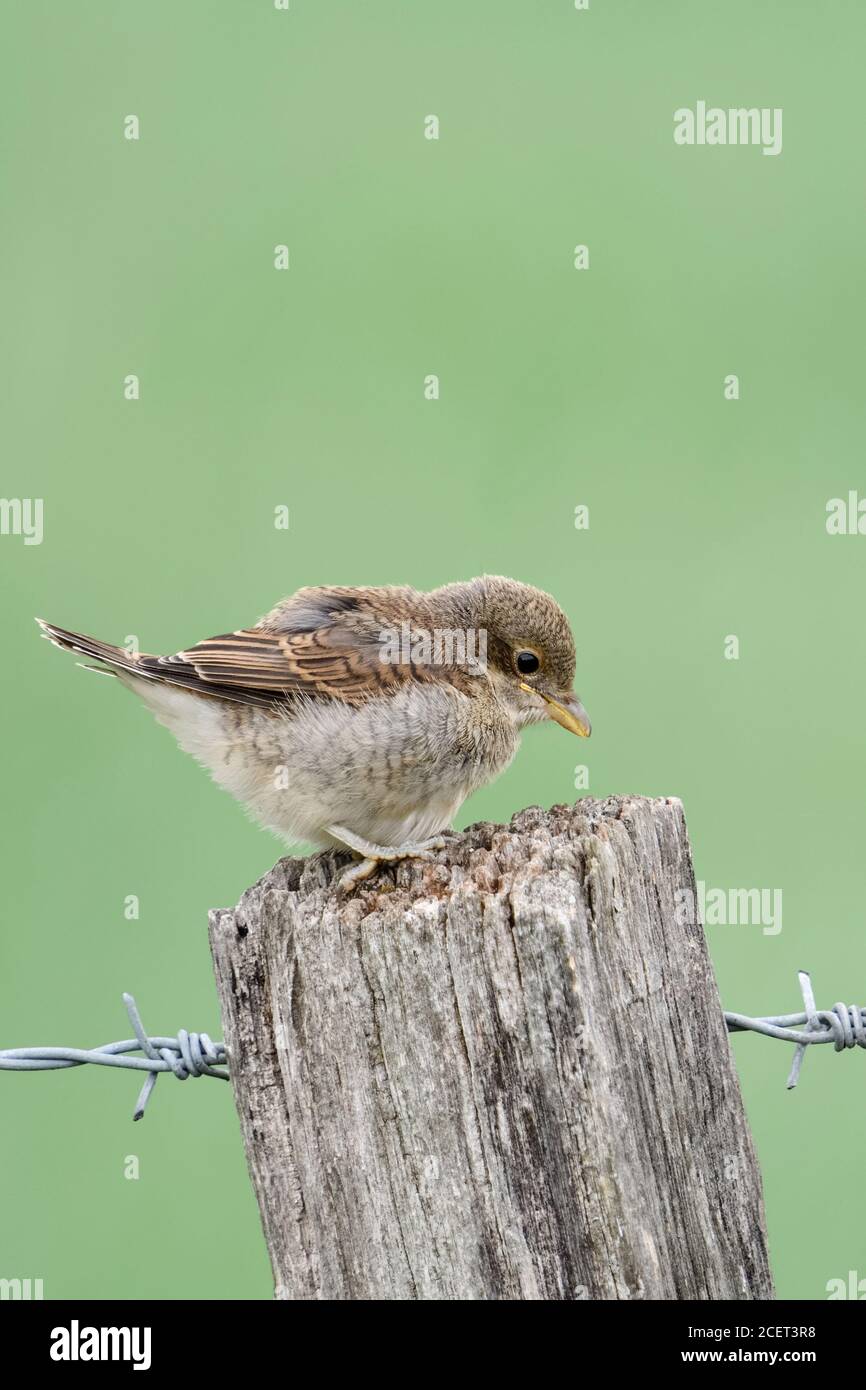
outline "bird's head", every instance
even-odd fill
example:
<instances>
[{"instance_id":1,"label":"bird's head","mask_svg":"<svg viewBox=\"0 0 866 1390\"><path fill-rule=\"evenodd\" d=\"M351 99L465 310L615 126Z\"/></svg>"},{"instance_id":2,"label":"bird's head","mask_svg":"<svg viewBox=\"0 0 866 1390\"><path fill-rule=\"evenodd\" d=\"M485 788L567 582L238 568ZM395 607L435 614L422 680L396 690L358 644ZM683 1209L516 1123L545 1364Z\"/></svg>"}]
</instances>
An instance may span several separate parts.
<instances>
[{"instance_id":1,"label":"bird's head","mask_svg":"<svg viewBox=\"0 0 866 1390\"><path fill-rule=\"evenodd\" d=\"M465 586L478 624L486 633L487 673L498 699L520 727L550 719L583 738L591 734L590 720L573 688L576 664L575 644L567 617L553 598L544 591L505 577L486 576Z\"/></svg>"}]
</instances>

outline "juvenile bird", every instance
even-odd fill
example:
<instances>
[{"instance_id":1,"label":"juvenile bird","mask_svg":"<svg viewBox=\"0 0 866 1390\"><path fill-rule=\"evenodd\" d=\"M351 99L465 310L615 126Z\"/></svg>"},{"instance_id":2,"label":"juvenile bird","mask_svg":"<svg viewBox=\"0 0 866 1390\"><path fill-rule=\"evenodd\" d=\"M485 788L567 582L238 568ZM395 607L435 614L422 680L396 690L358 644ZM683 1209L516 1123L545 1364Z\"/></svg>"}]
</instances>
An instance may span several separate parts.
<instances>
[{"instance_id":1,"label":"juvenile bird","mask_svg":"<svg viewBox=\"0 0 866 1390\"><path fill-rule=\"evenodd\" d=\"M265 826L290 843L348 847L361 860L340 879L343 892L373 873L381 861L430 856L466 797L501 773L514 757L522 727L549 719L580 736L590 735L589 718L572 689L576 652L568 621L552 596L505 577L483 577L421 593L409 587L306 587L280 602L254 626L206 640L168 657L137 653L38 620L44 636L59 646L95 660L139 696L188 751Z\"/></svg>"}]
</instances>

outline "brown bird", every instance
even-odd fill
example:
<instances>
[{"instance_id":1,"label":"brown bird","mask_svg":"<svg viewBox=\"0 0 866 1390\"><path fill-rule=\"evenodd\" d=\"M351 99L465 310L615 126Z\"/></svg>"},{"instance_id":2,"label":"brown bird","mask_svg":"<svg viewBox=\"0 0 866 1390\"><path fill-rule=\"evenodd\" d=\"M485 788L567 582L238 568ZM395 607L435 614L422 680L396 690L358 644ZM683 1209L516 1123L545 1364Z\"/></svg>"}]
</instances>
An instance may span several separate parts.
<instances>
[{"instance_id":1,"label":"brown bird","mask_svg":"<svg viewBox=\"0 0 866 1390\"><path fill-rule=\"evenodd\" d=\"M49 641L95 660L136 693L176 738L262 824L293 845L301 840L317 847L348 847L361 859L340 881L344 891L374 872L380 861L431 856L465 798L501 773L516 753L521 728L550 718L580 737L590 735L589 718L573 691L575 648L569 623L552 596L505 577L483 577L421 593L409 587L307 587L279 603L254 626L203 641L170 657L137 653L37 620Z\"/></svg>"}]
</instances>

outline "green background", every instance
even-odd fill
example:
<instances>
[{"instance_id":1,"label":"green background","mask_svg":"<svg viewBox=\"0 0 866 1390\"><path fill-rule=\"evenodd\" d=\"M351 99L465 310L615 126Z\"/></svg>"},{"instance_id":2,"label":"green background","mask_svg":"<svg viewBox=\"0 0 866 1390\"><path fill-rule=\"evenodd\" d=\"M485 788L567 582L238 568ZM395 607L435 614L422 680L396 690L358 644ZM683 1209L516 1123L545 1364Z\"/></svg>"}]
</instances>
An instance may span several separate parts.
<instances>
[{"instance_id":1,"label":"green background","mask_svg":"<svg viewBox=\"0 0 866 1390\"><path fill-rule=\"evenodd\" d=\"M38 640L32 615L160 652L245 624L303 583L411 583L422 588L485 572L510 574L553 591L573 620L579 651L578 687L595 724L588 746L551 727L529 731L513 768L464 808L459 824L574 798L574 763L588 763L591 793L677 794L685 802L698 876L712 886L783 888L784 930L773 938L751 925L707 929L725 1007L756 1014L798 1008L797 969L811 968L820 1006L864 997L863 537L826 535L826 500L863 487L863 5L762 0L602 3L577 13L571 0L293 0L287 14L267 0L5 4L0 63L3 319L2 495L45 498L44 544L2 535L3 907L0 1044L95 1045L129 1033L119 994L132 989L151 1032L220 1028L206 937L207 908L231 904L281 853L126 694ZM0 1277L43 1277L46 1296L269 1297L270 1273L230 1095L223 1085L162 1080L143 1124L129 1122L138 1079L93 1068L38 1076L1 1075ZM787 1046L744 1036L733 1043L762 1165L775 1270L782 1297L824 1298L827 1280L866 1270L861 1174L866 1127L863 1055L813 1051L797 1092L786 1093ZM676 147L672 111L697 102L784 108L784 149ZM273 269L275 244L290 245L291 270ZM141 400L123 400L126 374L140 375ZM723 399L726 374L740 375L741 400ZM590 270L572 268L575 244L590 246ZM424 400L426 374L441 376L441 399ZM124 920L124 898L140 895L140 921ZM425 115L441 119L439 142L423 138ZM576 504L590 506L590 530L574 530ZM273 528L277 505L291 507L290 531ZM129 113L142 122L137 144L122 137ZM740 660L723 659L726 635L740 637ZM123 1177L128 1154L140 1157L140 1180Z\"/></svg>"}]
</instances>

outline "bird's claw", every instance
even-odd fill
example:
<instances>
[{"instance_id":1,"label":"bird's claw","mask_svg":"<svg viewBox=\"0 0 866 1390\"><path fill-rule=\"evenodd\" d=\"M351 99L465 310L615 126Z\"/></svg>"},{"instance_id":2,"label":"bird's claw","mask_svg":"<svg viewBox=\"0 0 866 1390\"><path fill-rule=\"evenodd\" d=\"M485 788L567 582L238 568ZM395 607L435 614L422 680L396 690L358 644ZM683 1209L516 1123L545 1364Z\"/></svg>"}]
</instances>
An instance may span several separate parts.
<instances>
[{"instance_id":1,"label":"bird's claw","mask_svg":"<svg viewBox=\"0 0 866 1390\"><path fill-rule=\"evenodd\" d=\"M432 861L435 857L434 851L445 846L447 842L443 837L436 838L423 842L424 846L400 848L389 854L372 857L365 857L344 871L337 884L337 892L342 896L348 895L358 884L373 876L383 864L395 863L405 859L410 859Z\"/></svg>"}]
</instances>

